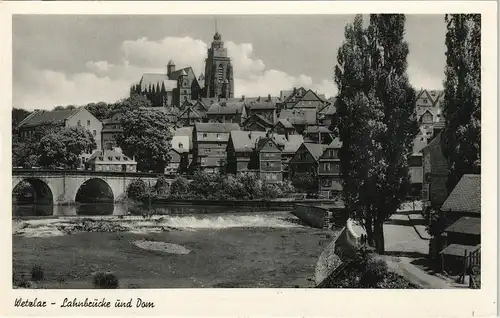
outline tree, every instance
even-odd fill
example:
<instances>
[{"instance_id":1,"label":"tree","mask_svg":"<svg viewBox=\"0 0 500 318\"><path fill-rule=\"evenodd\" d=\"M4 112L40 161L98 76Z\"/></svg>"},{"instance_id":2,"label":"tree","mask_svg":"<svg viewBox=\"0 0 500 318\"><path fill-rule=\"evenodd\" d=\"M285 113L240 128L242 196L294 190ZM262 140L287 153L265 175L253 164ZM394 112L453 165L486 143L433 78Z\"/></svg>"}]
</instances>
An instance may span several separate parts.
<instances>
[{"instance_id":1,"label":"tree","mask_svg":"<svg viewBox=\"0 0 500 318\"><path fill-rule=\"evenodd\" d=\"M18 127L21 122L28 116L32 113L31 112L24 109L13 108L12 111L12 134L13 136L17 134L18 132Z\"/></svg>"},{"instance_id":2,"label":"tree","mask_svg":"<svg viewBox=\"0 0 500 318\"><path fill-rule=\"evenodd\" d=\"M404 39L405 15L371 14L368 28L364 29L361 15L356 16L353 24L346 27L345 40L338 52L338 64L335 68L335 80L339 92L335 102L338 116L338 131L343 144L339 154L343 183L342 195L346 206L354 218L362 220L366 228L368 242L380 254L384 254L384 241L383 224L397 209L404 200L411 187L407 157L412 152L412 143L417 131L417 123L414 116L415 90L410 86L406 72L407 64L406 59L410 49Z\"/></svg>"},{"instance_id":3,"label":"tree","mask_svg":"<svg viewBox=\"0 0 500 318\"><path fill-rule=\"evenodd\" d=\"M42 137L36 147L36 152L39 156L38 163L39 161L40 166L48 168L56 168L61 167L67 169L76 169L80 164L80 156L97 148L97 146L93 136L89 131L81 127L62 127L57 129L53 129Z\"/></svg>"},{"instance_id":4,"label":"tree","mask_svg":"<svg viewBox=\"0 0 500 318\"><path fill-rule=\"evenodd\" d=\"M318 191L318 179L316 175L311 173L297 173L295 174L294 174L291 181L292 181L292 185L296 188L301 190L307 193L314 193Z\"/></svg>"},{"instance_id":5,"label":"tree","mask_svg":"<svg viewBox=\"0 0 500 318\"><path fill-rule=\"evenodd\" d=\"M442 137L442 144L443 154L447 159L449 172L447 182L447 187L449 194L463 175L471 173L479 173L480 168L481 134L481 16L477 14L453 14L444 16L447 25L446 44L447 50L444 86L443 113L445 120L445 126Z\"/></svg>"},{"instance_id":6,"label":"tree","mask_svg":"<svg viewBox=\"0 0 500 318\"><path fill-rule=\"evenodd\" d=\"M152 105L151 103L145 96L137 94L132 94L129 98L123 99L114 104L109 114L109 117L112 117L117 114L122 114L128 111L146 107L151 107Z\"/></svg>"},{"instance_id":7,"label":"tree","mask_svg":"<svg viewBox=\"0 0 500 318\"><path fill-rule=\"evenodd\" d=\"M130 156L135 156L138 164L138 169L142 171L153 171L163 173L166 165L170 162L171 158L170 149L171 151L172 125L166 113L156 110L135 108L135 109L124 112L121 118L121 124L124 132L117 138L117 142L124 152Z\"/></svg>"},{"instance_id":8,"label":"tree","mask_svg":"<svg viewBox=\"0 0 500 318\"><path fill-rule=\"evenodd\" d=\"M109 118L110 113L112 109L112 105L108 105L107 103L103 102L99 102L97 103L90 103L85 106L86 109L93 115L98 119L102 121L104 119Z\"/></svg>"}]
</instances>

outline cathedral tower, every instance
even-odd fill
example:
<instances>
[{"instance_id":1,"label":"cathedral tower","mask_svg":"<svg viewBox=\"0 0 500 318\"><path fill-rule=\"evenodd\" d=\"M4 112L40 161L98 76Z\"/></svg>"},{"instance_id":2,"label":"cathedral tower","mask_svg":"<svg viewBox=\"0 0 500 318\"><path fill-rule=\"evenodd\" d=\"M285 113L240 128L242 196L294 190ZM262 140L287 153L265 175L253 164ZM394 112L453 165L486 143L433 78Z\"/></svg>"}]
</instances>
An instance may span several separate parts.
<instances>
[{"instance_id":1,"label":"cathedral tower","mask_svg":"<svg viewBox=\"0 0 500 318\"><path fill-rule=\"evenodd\" d=\"M234 98L234 88L233 71L230 59L227 54L227 49L225 48L220 34L216 30L211 46L208 50L207 57L205 63L205 91L204 93L205 97L214 98Z\"/></svg>"}]
</instances>

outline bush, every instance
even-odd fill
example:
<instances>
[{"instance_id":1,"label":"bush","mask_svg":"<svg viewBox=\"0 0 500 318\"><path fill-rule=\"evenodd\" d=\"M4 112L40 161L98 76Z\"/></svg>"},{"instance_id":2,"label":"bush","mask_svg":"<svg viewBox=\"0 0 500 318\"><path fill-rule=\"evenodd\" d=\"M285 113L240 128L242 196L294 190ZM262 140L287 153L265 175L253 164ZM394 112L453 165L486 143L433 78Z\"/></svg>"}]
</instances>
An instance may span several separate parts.
<instances>
[{"instance_id":1,"label":"bush","mask_svg":"<svg viewBox=\"0 0 500 318\"><path fill-rule=\"evenodd\" d=\"M386 262L378 257L378 256L373 250L373 249L365 245L363 245L358 248L354 257L344 270L334 281L329 281L328 288L367 288L388 289L386 288L401 289L418 288L403 277L389 271Z\"/></svg>"},{"instance_id":2,"label":"bush","mask_svg":"<svg viewBox=\"0 0 500 318\"><path fill-rule=\"evenodd\" d=\"M190 188L190 184L189 182L186 178L182 177L177 177L172 183L170 189L170 195L174 198L180 198L178 199L185 198L189 193Z\"/></svg>"},{"instance_id":3,"label":"bush","mask_svg":"<svg viewBox=\"0 0 500 318\"><path fill-rule=\"evenodd\" d=\"M44 271L42 267L38 265L34 265L31 270L31 279L34 281L40 281L44 279Z\"/></svg>"},{"instance_id":4,"label":"bush","mask_svg":"<svg viewBox=\"0 0 500 318\"><path fill-rule=\"evenodd\" d=\"M119 287L119 283L118 279L114 274L110 273L98 272L100 273L95 274L93 278L93 284L95 288L102 289L116 289Z\"/></svg>"},{"instance_id":5,"label":"bush","mask_svg":"<svg viewBox=\"0 0 500 318\"><path fill-rule=\"evenodd\" d=\"M128 185L127 190L127 197L133 199L137 200L141 200L145 197L147 196L148 191L148 187L143 180L139 179L135 179L137 180L134 180Z\"/></svg>"}]
</instances>

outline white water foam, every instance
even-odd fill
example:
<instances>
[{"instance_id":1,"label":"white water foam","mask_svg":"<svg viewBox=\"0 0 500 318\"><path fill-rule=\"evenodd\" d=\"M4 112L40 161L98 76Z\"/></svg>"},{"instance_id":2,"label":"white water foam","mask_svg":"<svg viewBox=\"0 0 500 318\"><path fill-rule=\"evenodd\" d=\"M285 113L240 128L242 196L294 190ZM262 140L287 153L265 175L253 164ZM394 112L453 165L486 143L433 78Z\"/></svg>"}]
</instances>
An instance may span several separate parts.
<instances>
[{"instance_id":1,"label":"white water foam","mask_svg":"<svg viewBox=\"0 0 500 318\"><path fill-rule=\"evenodd\" d=\"M104 218L102 217L85 217L96 220L105 220L127 228L129 232L137 234L157 233L174 229L186 231L194 231L198 229L215 229L238 228L250 227L287 228L295 228L303 226L289 220L296 218L288 213L256 213L254 214L232 214L216 215L186 216L153 216L149 218L144 218L140 216L127 216L123 218L113 217ZM59 228L79 220L78 218L60 218L58 219L37 219L13 222L13 234L22 236L33 237L61 236L67 234Z\"/></svg>"}]
</instances>

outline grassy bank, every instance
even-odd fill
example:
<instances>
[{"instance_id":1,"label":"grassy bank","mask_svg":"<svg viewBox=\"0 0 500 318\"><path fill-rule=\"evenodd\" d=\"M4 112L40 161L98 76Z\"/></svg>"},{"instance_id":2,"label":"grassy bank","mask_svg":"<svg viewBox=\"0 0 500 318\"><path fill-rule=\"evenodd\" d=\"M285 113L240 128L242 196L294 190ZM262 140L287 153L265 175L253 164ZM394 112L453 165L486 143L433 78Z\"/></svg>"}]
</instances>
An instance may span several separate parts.
<instances>
[{"instance_id":1,"label":"grassy bank","mask_svg":"<svg viewBox=\"0 0 500 318\"><path fill-rule=\"evenodd\" d=\"M305 228L230 228L217 230L175 231L147 234L119 233L81 233L62 237L33 238L13 236L13 267L16 275L28 275L35 264L41 266L44 271L44 280L39 284L39 288L92 288L92 276L97 271L109 271L115 273L120 282L120 288L235 287L313 287L314 273L316 262L325 245L331 238L324 231ZM191 250L187 255L169 254L144 250L132 244L134 240L146 239L179 244Z\"/></svg>"}]
</instances>

